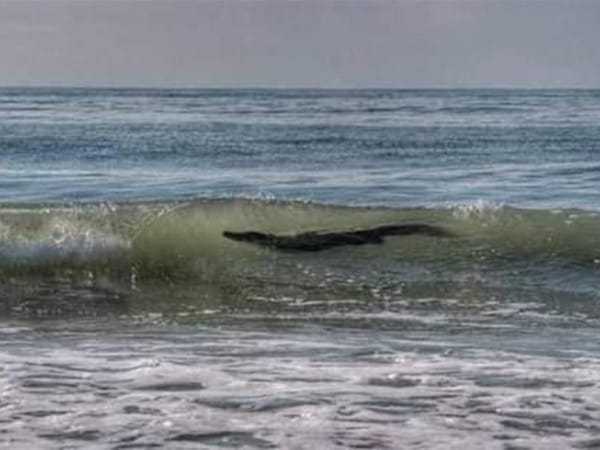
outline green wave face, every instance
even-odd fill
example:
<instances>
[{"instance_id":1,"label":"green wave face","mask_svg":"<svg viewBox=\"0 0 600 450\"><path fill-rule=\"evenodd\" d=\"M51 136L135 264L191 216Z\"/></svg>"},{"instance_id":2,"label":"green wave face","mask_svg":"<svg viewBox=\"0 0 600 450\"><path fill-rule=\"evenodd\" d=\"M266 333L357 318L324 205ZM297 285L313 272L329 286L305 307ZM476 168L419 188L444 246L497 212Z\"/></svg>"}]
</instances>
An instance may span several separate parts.
<instances>
[{"instance_id":1,"label":"green wave face","mask_svg":"<svg viewBox=\"0 0 600 450\"><path fill-rule=\"evenodd\" d=\"M310 310L311 300L322 305L359 305L360 309L380 301L413 302L438 298L454 299L460 304L484 303L499 297L513 301L530 301L532 295L553 298L566 291L580 300L599 293L596 281L600 267L600 218L594 212L527 210L489 205L402 209L382 208L354 208L295 202L282 202L241 199L209 200L167 203L88 204L68 206L13 206L0 208L0 273L4 311L22 308L26 298L36 306L60 303L59 310L84 311L89 305L70 303L68 299L85 289L96 312L99 303L118 311L199 311L278 311L291 305ZM341 231L404 223L424 223L446 228L454 237L410 236L387 237L382 244L340 247L313 253L274 250L223 238L222 231L257 231L280 234L293 234L310 231ZM550 291L534 290L543 281ZM120 302L104 301L118 296Z\"/></svg>"}]
</instances>

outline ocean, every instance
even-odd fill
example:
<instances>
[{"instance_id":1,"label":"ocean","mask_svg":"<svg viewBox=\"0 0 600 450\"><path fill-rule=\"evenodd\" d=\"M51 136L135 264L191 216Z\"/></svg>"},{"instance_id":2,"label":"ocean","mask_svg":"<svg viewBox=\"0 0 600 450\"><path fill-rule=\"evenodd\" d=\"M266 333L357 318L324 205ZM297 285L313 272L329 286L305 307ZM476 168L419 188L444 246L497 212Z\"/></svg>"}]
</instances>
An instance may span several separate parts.
<instances>
[{"instance_id":1,"label":"ocean","mask_svg":"<svg viewBox=\"0 0 600 450\"><path fill-rule=\"evenodd\" d=\"M600 448L600 90L244 90L33 88L1 88L0 93L0 447L15 449L242 448L334 449ZM424 224L446 231L445 235L382 236L381 242L337 246L319 251L290 250L227 239L222 232L261 232L283 237L318 236L406 224Z\"/></svg>"}]
</instances>

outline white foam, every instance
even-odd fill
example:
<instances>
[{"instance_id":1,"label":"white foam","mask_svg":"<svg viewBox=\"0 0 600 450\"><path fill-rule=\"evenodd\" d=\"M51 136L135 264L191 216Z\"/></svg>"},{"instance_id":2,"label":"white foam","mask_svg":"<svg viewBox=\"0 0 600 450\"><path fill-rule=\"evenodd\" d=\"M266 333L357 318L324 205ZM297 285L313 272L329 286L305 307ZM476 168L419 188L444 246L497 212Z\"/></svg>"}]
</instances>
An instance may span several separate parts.
<instances>
[{"instance_id":1,"label":"white foam","mask_svg":"<svg viewBox=\"0 0 600 450\"><path fill-rule=\"evenodd\" d=\"M448 209L452 210L454 217L466 217L479 216L492 213L493 214L503 210L506 205L501 202L494 202L481 199L467 203L452 204L446 205Z\"/></svg>"},{"instance_id":2,"label":"white foam","mask_svg":"<svg viewBox=\"0 0 600 450\"><path fill-rule=\"evenodd\" d=\"M37 237L14 236L14 232L10 232L6 226L0 229L0 260L17 263L38 263L43 264L51 262L92 262L104 259L111 256L121 254L131 246L128 242L117 236L86 228L79 228L74 224L66 222L55 221Z\"/></svg>"}]
</instances>

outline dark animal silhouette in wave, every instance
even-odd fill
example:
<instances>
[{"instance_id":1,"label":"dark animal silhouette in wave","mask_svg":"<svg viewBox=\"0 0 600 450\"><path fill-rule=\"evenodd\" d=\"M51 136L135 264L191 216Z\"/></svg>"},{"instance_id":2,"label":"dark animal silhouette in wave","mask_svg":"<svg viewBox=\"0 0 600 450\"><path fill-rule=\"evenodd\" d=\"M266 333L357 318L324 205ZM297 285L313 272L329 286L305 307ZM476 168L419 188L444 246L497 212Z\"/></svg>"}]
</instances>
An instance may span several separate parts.
<instances>
[{"instance_id":1,"label":"dark animal silhouette in wave","mask_svg":"<svg viewBox=\"0 0 600 450\"><path fill-rule=\"evenodd\" d=\"M336 232L307 232L294 235L278 235L253 231L238 232L224 231L223 236L232 240L251 243L257 245L282 250L314 252L341 246L373 244L380 244L384 242L384 238L388 236L423 235L438 237L452 237L453 234L441 227L424 224L404 224L400 225L388 225L371 228Z\"/></svg>"}]
</instances>

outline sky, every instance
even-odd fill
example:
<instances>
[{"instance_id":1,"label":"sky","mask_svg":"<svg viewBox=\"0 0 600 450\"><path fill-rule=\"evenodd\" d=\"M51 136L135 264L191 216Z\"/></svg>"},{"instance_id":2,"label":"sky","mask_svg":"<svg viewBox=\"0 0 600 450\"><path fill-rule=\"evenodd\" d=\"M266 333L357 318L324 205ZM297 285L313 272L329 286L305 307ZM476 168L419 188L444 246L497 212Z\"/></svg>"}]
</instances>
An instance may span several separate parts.
<instances>
[{"instance_id":1,"label":"sky","mask_svg":"<svg viewBox=\"0 0 600 450\"><path fill-rule=\"evenodd\" d=\"M437 88L503 87L548 88L563 87L600 88L600 0L260 0L0 0L0 86L53 85L78 86L226 87L403 88Z\"/></svg>"}]
</instances>

